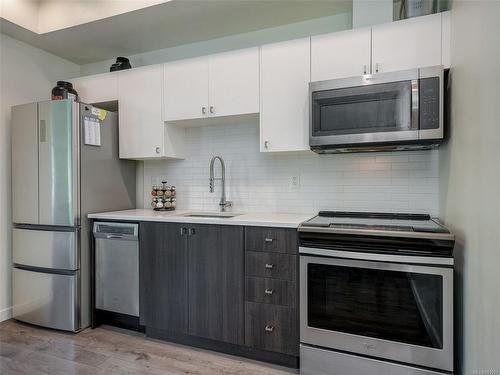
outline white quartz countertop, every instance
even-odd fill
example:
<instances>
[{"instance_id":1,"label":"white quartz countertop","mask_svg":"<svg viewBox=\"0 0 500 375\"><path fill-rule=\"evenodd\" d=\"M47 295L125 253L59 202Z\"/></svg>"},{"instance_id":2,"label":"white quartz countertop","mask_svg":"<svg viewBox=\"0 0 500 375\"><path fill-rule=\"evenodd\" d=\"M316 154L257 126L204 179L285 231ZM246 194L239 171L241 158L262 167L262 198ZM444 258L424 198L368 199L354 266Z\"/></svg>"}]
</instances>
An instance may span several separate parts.
<instances>
[{"instance_id":1,"label":"white quartz countertop","mask_svg":"<svg viewBox=\"0 0 500 375\"><path fill-rule=\"evenodd\" d=\"M313 214L264 213L249 213L227 212L226 214L237 215L229 218L213 217L190 217L185 215L194 214L217 214L217 212L198 211L190 210L160 211L154 211L151 209L131 209L127 210L88 214L88 218L106 220L139 221L173 222L178 223L209 224L241 225L242 226L265 226L291 228L296 228L303 222L313 217Z\"/></svg>"}]
</instances>

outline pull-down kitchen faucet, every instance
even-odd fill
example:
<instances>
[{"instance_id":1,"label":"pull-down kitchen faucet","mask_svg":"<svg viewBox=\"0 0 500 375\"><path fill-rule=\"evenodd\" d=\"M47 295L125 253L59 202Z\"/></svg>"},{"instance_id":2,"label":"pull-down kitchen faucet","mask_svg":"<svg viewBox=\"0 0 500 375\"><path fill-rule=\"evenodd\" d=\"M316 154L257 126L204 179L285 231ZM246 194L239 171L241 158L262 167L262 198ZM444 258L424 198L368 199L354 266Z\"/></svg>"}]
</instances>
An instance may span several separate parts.
<instances>
[{"instance_id":1,"label":"pull-down kitchen faucet","mask_svg":"<svg viewBox=\"0 0 500 375\"><path fill-rule=\"evenodd\" d=\"M210 192L213 193L214 191L214 180L221 180L221 186L222 190L220 202L219 204L221 212L225 211L227 207L232 207L232 202L226 200L225 187L225 164L221 156L215 156L211 159L210 166ZM221 168L221 174L222 172L221 178L214 178L214 164L216 159L220 160Z\"/></svg>"}]
</instances>

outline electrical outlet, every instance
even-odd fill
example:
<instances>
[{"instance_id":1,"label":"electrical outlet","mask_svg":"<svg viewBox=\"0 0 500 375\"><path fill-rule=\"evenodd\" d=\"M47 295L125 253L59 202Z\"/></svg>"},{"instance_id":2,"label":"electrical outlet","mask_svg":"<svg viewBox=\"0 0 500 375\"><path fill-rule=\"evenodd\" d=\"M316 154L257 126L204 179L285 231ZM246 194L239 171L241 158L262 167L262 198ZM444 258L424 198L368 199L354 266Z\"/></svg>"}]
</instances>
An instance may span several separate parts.
<instances>
[{"instance_id":1,"label":"electrical outlet","mask_svg":"<svg viewBox=\"0 0 500 375\"><path fill-rule=\"evenodd\" d=\"M300 177L297 175L293 176L291 176L289 180L289 186L291 190L298 190L300 187Z\"/></svg>"}]
</instances>

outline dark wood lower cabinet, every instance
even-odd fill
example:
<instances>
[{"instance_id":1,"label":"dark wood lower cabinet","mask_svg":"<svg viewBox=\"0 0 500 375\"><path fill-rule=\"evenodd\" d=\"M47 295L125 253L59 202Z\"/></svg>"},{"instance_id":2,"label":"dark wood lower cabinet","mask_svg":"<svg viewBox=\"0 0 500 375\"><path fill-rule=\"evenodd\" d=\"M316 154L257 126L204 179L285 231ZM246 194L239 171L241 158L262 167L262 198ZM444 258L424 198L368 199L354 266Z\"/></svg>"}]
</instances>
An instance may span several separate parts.
<instances>
[{"instance_id":1,"label":"dark wood lower cabinet","mask_svg":"<svg viewBox=\"0 0 500 375\"><path fill-rule=\"evenodd\" d=\"M250 248L261 240L265 243L278 243L270 252L245 250L245 227L240 226L149 222L141 222L140 228L140 322L145 325L147 336L258 359L293 367L298 367L297 279L297 257L293 252L293 230L250 229Z\"/></svg>"},{"instance_id":2,"label":"dark wood lower cabinet","mask_svg":"<svg viewBox=\"0 0 500 375\"><path fill-rule=\"evenodd\" d=\"M142 323L146 326L184 334L188 332L188 257L186 237L183 233L184 225L173 223L162 223L149 222L140 224L140 292L142 296L141 317Z\"/></svg>"},{"instance_id":3,"label":"dark wood lower cabinet","mask_svg":"<svg viewBox=\"0 0 500 375\"><path fill-rule=\"evenodd\" d=\"M246 302L246 319L245 344L258 349L298 356L299 352L299 345L297 331L297 310L282 306L250 302Z\"/></svg>"},{"instance_id":4,"label":"dark wood lower cabinet","mask_svg":"<svg viewBox=\"0 0 500 375\"><path fill-rule=\"evenodd\" d=\"M189 225L189 233L189 316L189 335L236 344L244 344L244 268L243 227L235 226L209 225Z\"/></svg>"}]
</instances>

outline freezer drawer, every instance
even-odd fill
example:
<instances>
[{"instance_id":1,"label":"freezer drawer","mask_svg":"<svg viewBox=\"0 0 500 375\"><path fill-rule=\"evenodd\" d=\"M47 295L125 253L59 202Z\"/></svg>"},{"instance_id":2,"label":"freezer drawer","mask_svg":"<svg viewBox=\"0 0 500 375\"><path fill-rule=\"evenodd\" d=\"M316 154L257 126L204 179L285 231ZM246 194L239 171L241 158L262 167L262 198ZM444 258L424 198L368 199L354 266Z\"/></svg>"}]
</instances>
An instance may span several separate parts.
<instances>
[{"instance_id":1,"label":"freezer drawer","mask_svg":"<svg viewBox=\"0 0 500 375\"><path fill-rule=\"evenodd\" d=\"M13 317L21 321L45 327L69 331L77 331L79 328L79 320L77 314L79 272L70 275L62 274L53 274L34 271L23 269L13 268Z\"/></svg>"},{"instance_id":2,"label":"freezer drawer","mask_svg":"<svg viewBox=\"0 0 500 375\"><path fill-rule=\"evenodd\" d=\"M18 265L65 270L75 270L79 268L79 261L77 241L76 242L77 232L37 230L13 228L13 263Z\"/></svg>"}]
</instances>

